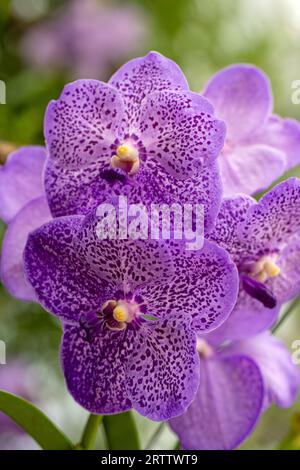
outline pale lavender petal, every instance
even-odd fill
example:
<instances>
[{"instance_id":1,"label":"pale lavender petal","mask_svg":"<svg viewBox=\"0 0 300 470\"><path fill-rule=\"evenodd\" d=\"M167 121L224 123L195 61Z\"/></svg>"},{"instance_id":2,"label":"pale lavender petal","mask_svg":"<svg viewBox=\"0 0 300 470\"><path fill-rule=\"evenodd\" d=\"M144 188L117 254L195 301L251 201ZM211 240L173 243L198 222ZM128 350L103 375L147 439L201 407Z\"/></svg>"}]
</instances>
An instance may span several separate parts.
<instances>
[{"instance_id":1,"label":"pale lavender petal","mask_svg":"<svg viewBox=\"0 0 300 470\"><path fill-rule=\"evenodd\" d=\"M219 154L224 144L225 132L224 122L218 120L213 117L214 111L209 102L198 94L190 92L161 91L147 97L142 107L139 127L142 135L143 144L146 148L146 155L145 164L153 167L159 160L171 175L179 179L184 179L192 174L206 163L211 163Z\"/></svg>"},{"instance_id":2,"label":"pale lavender petal","mask_svg":"<svg viewBox=\"0 0 300 470\"><path fill-rule=\"evenodd\" d=\"M235 264L231 261L227 252L214 244L206 241L202 250L187 250L185 245L174 243L171 249L175 270L174 276L154 285L147 285L139 290L140 295L148 300L148 314L160 317L167 318L176 312L180 313L184 311L193 317L193 327L202 332L213 330L226 319L234 307L237 297L239 281Z\"/></svg>"},{"instance_id":3,"label":"pale lavender petal","mask_svg":"<svg viewBox=\"0 0 300 470\"><path fill-rule=\"evenodd\" d=\"M92 214L86 218L79 216L68 217L56 219L32 233L29 237L25 251L25 264L28 278L35 290L39 301L44 307L60 317L74 320L80 318L82 314L100 311L103 304L121 290L125 293L132 292L136 287L145 283L155 283L168 277L172 271L172 261L169 256L168 249L163 247L161 243L149 240L101 240L96 233L98 219Z\"/></svg>"},{"instance_id":4,"label":"pale lavender petal","mask_svg":"<svg viewBox=\"0 0 300 470\"><path fill-rule=\"evenodd\" d=\"M292 361L291 353L287 349L282 341L272 335L268 331L254 337L241 341L233 343L227 350L226 354L244 354L252 358L256 363L260 369L265 383L265 406L275 403L281 407L289 407L294 403L300 388L300 374L299 369Z\"/></svg>"},{"instance_id":5,"label":"pale lavender petal","mask_svg":"<svg viewBox=\"0 0 300 470\"><path fill-rule=\"evenodd\" d=\"M210 80L205 88L204 95L214 106L217 117L225 121L227 129L227 137L230 142L237 142L249 136L254 132L259 130L266 122L272 109L272 98L269 80L263 72L255 67L250 65L234 65L226 68L215 74Z\"/></svg>"},{"instance_id":6,"label":"pale lavender petal","mask_svg":"<svg viewBox=\"0 0 300 470\"><path fill-rule=\"evenodd\" d=\"M226 341L237 340L250 337L264 331L274 325L278 317L280 306L279 304L274 308L267 308L262 305L262 303L251 297L243 290L240 289L238 300L231 314L223 324L215 330L207 334L207 340L215 345L220 345Z\"/></svg>"},{"instance_id":7,"label":"pale lavender petal","mask_svg":"<svg viewBox=\"0 0 300 470\"><path fill-rule=\"evenodd\" d=\"M43 195L44 191L42 174L46 158L46 151L43 147L34 146L30 147L24 147L10 154L5 164L0 169L0 216L6 223L10 222L17 213L30 201Z\"/></svg>"},{"instance_id":8,"label":"pale lavender petal","mask_svg":"<svg viewBox=\"0 0 300 470\"><path fill-rule=\"evenodd\" d=\"M284 119L276 115L272 115L262 130L249 138L252 143L268 145L280 150L285 154L287 163L286 170L292 168L300 163L300 126L299 122L293 119Z\"/></svg>"},{"instance_id":9,"label":"pale lavender petal","mask_svg":"<svg viewBox=\"0 0 300 470\"><path fill-rule=\"evenodd\" d=\"M132 403L135 409L145 416L153 420L162 421L182 414L194 399L199 383L199 358L196 348L196 337L190 326L190 318L184 313L164 321L147 322L140 331L136 338L136 343L139 347L134 347L128 361L126 386Z\"/></svg>"},{"instance_id":10,"label":"pale lavender petal","mask_svg":"<svg viewBox=\"0 0 300 470\"><path fill-rule=\"evenodd\" d=\"M72 200L77 194L72 194L69 187L56 180L58 174L63 181L64 175L71 176L78 180L82 172L85 171L90 182L95 172L100 176L103 171L110 169L110 159L113 153L112 146L118 137L122 136L123 101L117 91L113 87L95 80L80 80L66 86L59 100L50 102L45 117L45 136L49 154L49 158L47 164L45 185L51 211L55 216L64 215L70 215L74 210L72 206ZM92 195L92 191L85 196L88 203ZM82 202L81 198L78 204Z\"/></svg>"},{"instance_id":11,"label":"pale lavender petal","mask_svg":"<svg viewBox=\"0 0 300 470\"><path fill-rule=\"evenodd\" d=\"M296 178L291 178L273 187L274 188L261 198L258 204L252 206L249 210L247 221L240 226L240 235L248 239L250 243L258 246L276 250L287 243L300 229L300 180Z\"/></svg>"},{"instance_id":12,"label":"pale lavender petal","mask_svg":"<svg viewBox=\"0 0 300 470\"><path fill-rule=\"evenodd\" d=\"M238 193L242 193L250 195L261 191L269 186L278 178L283 174L286 168L286 159L285 155L282 151L266 145L257 144L245 145L238 146L228 151L224 151L220 158L220 167L225 196L229 196Z\"/></svg>"},{"instance_id":13,"label":"pale lavender petal","mask_svg":"<svg viewBox=\"0 0 300 470\"><path fill-rule=\"evenodd\" d=\"M4 237L2 248L1 265L1 280L3 284L11 294L18 299L31 301L36 298L33 288L29 283L26 277L24 267L23 255L25 247L29 234L34 230L52 219L45 196L41 197L33 200L23 207L10 223Z\"/></svg>"},{"instance_id":14,"label":"pale lavender petal","mask_svg":"<svg viewBox=\"0 0 300 470\"><path fill-rule=\"evenodd\" d=\"M195 399L185 414L170 421L171 428L179 437L182 448L192 450L228 450L236 447L249 435L257 421L261 411L264 391L261 374L255 363L249 358L242 356L233 356L222 359L214 358L201 361L201 382Z\"/></svg>"},{"instance_id":15,"label":"pale lavender petal","mask_svg":"<svg viewBox=\"0 0 300 470\"><path fill-rule=\"evenodd\" d=\"M125 386L125 368L127 361L127 357L132 347L133 334L127 335L122 331L116 332L106 329L100 329L100 320L97 317L90 319L91 327L87 324L75 325L65 325L61 353L62 364L66 381L69 391L75 400L82 406L93 413L105 414L118 413L128 410L132 407Z\"/></svg>"},{"instance_id":16,"label":"pale lavender petal","mask_svg":"<svg viewBox=\"0 0 300 470\"><path fill-rule=\"evenodd\" d=\"M139 116L141 103L149 94L157 91L168 90L188 90L188 84L182 72L176 63L160 54L156 52L151 52L144 57L133 59L119 69L111 78L109 82L119 90L125 100L127 121L131 123L137 122Z\"/></svg>"}]
</instances>

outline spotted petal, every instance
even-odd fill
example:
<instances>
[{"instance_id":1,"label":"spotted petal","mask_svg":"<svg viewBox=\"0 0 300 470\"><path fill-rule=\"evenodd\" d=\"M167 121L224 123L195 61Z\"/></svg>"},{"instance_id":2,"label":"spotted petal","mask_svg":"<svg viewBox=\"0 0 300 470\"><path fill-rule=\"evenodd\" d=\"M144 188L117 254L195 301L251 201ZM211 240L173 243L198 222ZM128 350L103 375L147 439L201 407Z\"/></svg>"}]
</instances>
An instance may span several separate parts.
<instances>
[{"instance_id":1,"label":"spotted petal","mask_svg":"<svg viewBox=\"0 0 300 470\"><path fill-rule=\"evenodd\" d=\"M146 240L101 240L97 234L97 219L92 215L86 218L79 216L67 217L54 220L32 233L29 237L25 251L25 264L28 278L35 290L39 301L44 307L60 317L74 320L80 318L82 314L99 311L104 302L114 297L117 291L132 292L136 287L145 283L159 282L161 278L167 278L172 270L172 263L167 250L159 243Z\"/></svg>"},{"instance_id":2,"label":"spotted petal","mask_svg":"<svg viewBox=\"0 0 300 470\"><path fill-rule=\"evenodd\" d=\"M112 145L122 134L123 102L117 91L112 87L96 80L80 80L66 86L59 99L50 103L47 109L45 119L45 136L49 154L46 171L45 185L51 211L55 216L68 215L78 212L82 214L81 207L85 204L81 196L76 206L75 201L79 194L78 188L83 192L95 177L96 172L98 176L98 182L93 184L89 191L85 193L85 202L89 207L94 194L100 192L103 185L101 177L102 172L110 169L110 159L113 153ZM72 178L79 183L80 189L73 182L67 183ZM83 183L81 176L84 171L87 179Z\"/></svg>"},{"instance_id":3,"label":"spotted petal","mask_svg":"<svg viewBox=\"0 0 300 470\"><path fill-rule=\"evenodd\" d=\"M141 110L140 127L143 143L146 149L146 165L154 165L158 160L164 165L169 173L179 179L184 179L195 172L196 168L202 167L204 163L211 163L219 154L224 144L225 132L224 122L218 120L213 117L214 111L209 102L198 94L190 92L178 92L164 91L151 94L146 100Z\"/></svg>"},{"instance_id":4,"label":"spotted petal","mask_svg":"<svg viewBox=\"0 0 300 470\"><path fill-rule=\"evenodd\" d=\"M279 301L283 303L288 301L299 295L300 289L300 237L297 233L289 242L288 244L282 252L278 261L278 265L281 271L280 275L269 281L270 287Z\"/></svg>"},{"instance_id":5,"label":"spotted petal","mask_svg":"<svg viewBox=\"0 0 300 470\"><path fill-rule=\"evenodd\" d=\"M130 398L135 409L149 418L158 421L165 420L183 413L194 398L199 384L199 359L196 349L196 337L190 327L190 318L184 314L162 321L148 322L141 330L137 338L137 347L133 347L128 365L126 385Z\"/></svg>"},{"instance_id":6,"label":"spotted petal","mask_svg":"<svg viewBox=\"0 0 300 470\"><path fill-rule=\"evenodd\" d=\"M184 311L193 317L193 327L202 332L209 331L216 328L228 317L236 302L239 282L236 268L233 262L229 259L229 255L221 248L209 242L205 242L203 249L190 251L180 244L174 244L171 249L175 272L173 276L155 285L147 285L139 290L142 297L148 300L149 314L160 317L164 317Z\"/></svg>"},{"instance_id":7,"label":"spotted petal","mask_svg":"<svg viewBox=\"0 0 300 470\"><path fill-rule=\"evenodd\" d=\"M240 232L241 236L246 237L250 243L261 246L262 244L266 247L277 250L280 246L284 245L292 236L300 230L300 180L296 178L290 178L276 186L270 191L256 204L249 210L247 220L240 228Z\"/></svg>"},{"instance_id":8,"label":"spotted petal","mask_svg":"<svg viewBox=\"0 0 300 470\"><path fill-rule=\"evenodd\" d=\"M62 364L67 385L71 394L78 403L91 412L102 414L119 413L132 408L125 386L125 367L128 355L132 347L132 335L128 338L124 337L124 332L113 332L107 329L100 329L100 320L92 316L89 320L90 326L86 323L71 325L65 324L61 353ZM90 328L94 332L91 337Z\"/></svg>"},{"instance_id":9,"label":"spotted petal","mask_svg":"<svg viewBox=\"0 0 300 470\"><path fill-rule=\"evenodd\" d=\"M46 184L48 197L52 206L52 210L56 215L71 214L86 214L91 210L115 196L126 196L129 204L144 204L150 212L152 204L167 204L171 206L174 203L183 204L202 205L204 209L205 225L206 232L211 229L218 213L221 200L221 183L219 171L216 163L205 165L190 177L184 180L173 177L159 161L150 167L143 165L133 179L121 172L110 169L101 171L97 163L79 170L69 169L60 167L51 161L48 161L46 173Z\"/></svg>"},{"instance_id":10,"label":"spotted petal","mask_svg":"<svg viewBox=\"0 0 300 470\"><path fill-rule=\"evenodd\" d=\"M151 93L164 90L188 90L188 84L182 72L176 63L160 54L156 52L151 52L144 57L133 59L119 69L111 78L109 83L118 89L125 101L126 109L127 122L132 123L136 123L139 116L139 109L143 100Z\"/></svg>"},{"instance_id":11,"label":"spotted petal","mask_svg":"<svg viewBox=\"0 0 300 470\"><path fill-rule=\"evenodd\" d=\"M154 420L164 420L182 413L194 398L199 382L199 363L195 335L189 327L191 321L186 317L159 322L151 322L143 320L137 325L129 324L125 331L110 331L95 315L88 315L77 325L65 324L61 354L64 372L70 393L83 407L94 413L107 414L122 412L134 406L140 413Z\"/></svg>"},{"instance_id":12,"label":"spotted petal","mask_svg":"<svg viewBox=\"0 0 300 470\"><path fill-rule=\"evenodd\" d=\"M237 265L241 262L243 255L247 260L250 248L246 240L240 238L238 229L239 225L246 220L249 208L256 203L254 199L245 195L237 195L223 199L217 219L214 228L209 235L208 239L214 242L229 252L231 257Z\"/></svg>"}]
</instances>

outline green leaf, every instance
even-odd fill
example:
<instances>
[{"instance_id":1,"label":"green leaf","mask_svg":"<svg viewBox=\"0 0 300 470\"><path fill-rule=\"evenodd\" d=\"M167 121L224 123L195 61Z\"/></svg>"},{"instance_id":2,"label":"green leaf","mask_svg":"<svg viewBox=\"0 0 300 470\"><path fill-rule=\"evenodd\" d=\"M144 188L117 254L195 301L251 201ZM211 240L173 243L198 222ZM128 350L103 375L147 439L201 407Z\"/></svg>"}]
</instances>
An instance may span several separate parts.
<instances>
[{"instance_id":1,"label":"green leaf","mask_svg":"<svg viewBox=\"0 0 300 470\"><path fill-rule=\"evenodd\" d=\"M140 442L138 433L134 417L131 411L129 411L124 413L120 414L105 416L103 422L107 443L110 450L140 450Z\"/></svg>"},{"instance_id":2,"label":"green leaf","mask_svg":"<svg viewBox=\"0 0 300 470\"><path fill-rule=\"evenodd\" d=\"M33 438L41 447L44 450L69 450L74 448L71 442L49 419L49 418L33 405L25 400L17 396L4 391L0 390L0 410L8 416Z\"/></svg>"},{"instance_id":3,"label":"green leaf","mask_svg":"<svg viewBox=\"0 0 300 470\"><path fill-rule=\"evenodd\" d=\"M90 414L82 435L81 443L79 445L80 448L86 450L92 450L94 447L98 432L101 423L103 419L103 416L99 415Z\"/></svg>"}]
</instances>

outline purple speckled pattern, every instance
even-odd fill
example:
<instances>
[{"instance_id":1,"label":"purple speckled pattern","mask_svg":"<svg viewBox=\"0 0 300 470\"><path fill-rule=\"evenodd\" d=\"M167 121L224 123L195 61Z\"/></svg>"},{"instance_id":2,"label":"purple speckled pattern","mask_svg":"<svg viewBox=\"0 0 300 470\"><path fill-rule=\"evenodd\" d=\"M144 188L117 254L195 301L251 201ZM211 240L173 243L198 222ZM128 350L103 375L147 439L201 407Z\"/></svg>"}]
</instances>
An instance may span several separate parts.
<instances>
[{"instance_id":1,"label":"purple speckled pattern","mask_svg":"<svg viewBox=\"0 0 300 470\"><path fill-rule=\"evenodd\" d=\"M164 282L144 286L139 289L139 294L143 297L148 297L152 310L152 314L160 312L159 316L167 317L174 312L180 313L183 308L192 316L194 328L199 332L205 332L217 328L229 315L235 304L238 291L238 277L237 272L226 251L214 244L206 241L201 251L188 251L181 244L173 243L170 249L172 258L175 268L175 275Z\"/></svg>"},{"instance_id":2,"label":"purple speckled pattern","mask_svg":"<svg viewBox=\"0 0 300 470\"><path fill-rule=\"evenodd\" d=\"M265 189L286 171L300 162L300 124L294 119L284 119L272 114L273 101L271 87L267 76L259 69L251 65L242 64L230 66L216 73L205 86L204 95L213 105L217 117L225 121L227 132L225 143L219 160L225 196L229 196L238 193L253 194Z\"/></svg>"},{"instance_id":3,"label":"purple speckled pattern","mask_svg":"<svg viewBox=\"0 0 300 470\"><path fill-rule=\"evenodd\" d=\"M300 207L300 181L296 178L291 178L274 187L258 202L246 196L236 196L223 201L216 225L209 238L227 250L236 264L241 277L239 297L236 305L228 320L216 333L217 337L228 337L251 336L269 327L275 322L281 305L292 298L299 292L300 284L299 251ZM262 284L275 296L277 302L275 308L266 308L258 299L260 295L259 291L256 298L248 295L243 287L242 277L249 274L257 262L267 256L273 258L280 269L279 275L265 279Z\"/></svg>"},{"instance_id":4,"label":"purple speckled pattern","mask_svg":"<svg viewBox=\"0 0 300 470\"><path fill-rule=\"evenodd\" d=\"M247 238L248 242L254 245L258 245L257 250L259 250L259 245L264 244L270 249L277 249L281 245L285 246L288 240L292 238L300 229L300 180L297 178L289 178L289 179L277 185L260 199L259 204L253 206L249 211L247 219L240 228L241 237Z\"/></svg>"},{"instance_id":5,"label":"purple speckled pattern","mask_svg":"<svg viewBox=\"0 0 300 470\"><path fill-rule=\"evenodd\" d=\"M179 313L188 305L187 314L193 316L194 326L203 331L213 329L228 317L236 301L238 282L237 270L225 250L207 241L202 251L190 251L185 249L185 245L180 242L169 244L148 240L101 240L97 237L96 230L98 218L89 216L85 218L81 216L68 217L57 219L32 233L27 244L25 255L25 261L29 278L38 296L39 301L48 309L60 317L73 320L78 318L85 312L93 311L120 289L126 294L134 290L141 296L148 299L148 314L167 319L173 311Z\"/></svg>"},{"instance_id":6,"label":"purple speckled pattern","mask_svg":"<svg viewBox=\"0 0 300 470\"><path fill-rule=\"evenodd\" d=\"M166 243L148 240L102 240L97 237L96 230L99 218L93 213L86 216L76 216L57 218L30 234L25 251L25 262L27 274L39 300L44 307L61 318L65 324L65 336L62 349L63 364L69 388L75 399L88 409L100 413L119 412L129 407L129 403L141 413L155 420L163 420L182 413L194 397L198 384L195 326L201 325L201 331L210 331L228 316L236 301L238 282L235 266L225 251L211 243L207 243L203 251L190 251L183 249L183 243ZM141 312L127 323L125 329L116 329L116 323L103 308L111 300L139 306ZM104 394L105 386L109 382L114 385L115 393L109 402L109 393ZM118 367L118 356L123 365ZM150 321L146 315L157 319Z\"/></svg>"},{"instance_id":7,"label":"purple speckled pattern","mask_svg":"<svg viewBox=\"0 0 300 470\"><path fill-rule=\"evenodd\" d=\"M129 202L149 204L153 202L192 202L205 203L205 229L210 229L218 211L222 185L218 176L213 180L216 173L215 161L223 145L225 133L224 124L213 116L213 109L206 99L197 94L188 91L185 78L177 65L159 54L153 52L142 58L136 59L123 66L112 78L108 85L94 80L81 80L66 86L59 100L50 102L45 117L45 135L49 155L46 168L45 184L49 205L53 216L84 214L112 195L127 195ZM120 145L128 142L139 155L139 168L135 175L128 174L124 169L111 167L111 159Z\"/></svg>"},{"instance_id":8,"label":"purple speckled pattern","mask_svg":"<svg viewBox=\"0 0 300 470\"><path fill-rule=\"evenodd\" d=\"M195 93L189 92L176 92L164 91L151 94L142 107L140 121L140 131L143 137L144 144L147 149L146 164L153 167L158 159L166 167L167 171L178 179L185 179L195 172L195 166L201 167L204 163L210 163L211 159L214 160L219 153L223 145L223 135L224 127L222 121L212 121L213 109L206 99Z\"/></svg>"},{"instance_id":9,"label":"purple speckled pattern","mask_svg":"<svg viewBox=\"0 0 300 470\"><path fill-rule=\"evenodd\" d=\"M194 398L199 382L199 362L195 347L196 337L190 327L190 321L185 314L168 320L154 321L141 320L136 324L130 324L126 330L118 332L109 331L95 317L82 325L65 325L62 347L62 362L69 391L83 407L94 413L108 414L122 412L133 407L143 415L158 421L181 414ZM93 333L88 335L90 329Z\"/></svg>"}]
</instances>

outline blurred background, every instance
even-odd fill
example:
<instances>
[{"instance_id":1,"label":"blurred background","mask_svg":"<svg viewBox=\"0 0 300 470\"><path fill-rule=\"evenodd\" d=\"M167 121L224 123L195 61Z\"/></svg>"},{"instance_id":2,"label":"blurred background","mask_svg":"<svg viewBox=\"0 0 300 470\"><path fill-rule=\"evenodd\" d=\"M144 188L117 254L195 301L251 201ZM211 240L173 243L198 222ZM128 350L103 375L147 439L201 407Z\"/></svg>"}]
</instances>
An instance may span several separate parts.
<instances>
[{"instance_id":1,"label":"blurred background","mask_svg":"<svg viewBox=\"0 0 300 470\"><path fill-rule=\"evenodd\" d=\"M275 111L281 115L300 119L300 106L292 103L292 82L300 79L300 0L177 0L68 0L0 0L0 79L6 83L6 104L0 105L0 146L5 142L13 145L43 144L43 116L48 100L58 97L64 84L77 78L93 78L105 81L125 61L154 49L173 59L181 66L189 81L192 90L200 92L209 77L219 69L232 63L249 62L261 67L269 76L273 87ZM87 415L67 394L59 364L58 351L61 332L58 322L36 305L19 302L11 298L1 286L0 295L0 339L7 344L7 366L0 365L0 388L10 382L15 391L34 402L50 415L74 440L78 439ZM291 421L300 408L300 401L290 410L270 409L263 417L255 431L242 448L259 449L275 448L290 429ZM0 414L0 448L36 448L35 444L14 427L9 425ZM300 312L296 312L278 331L278 335L284 338L289 348L294 339L300 339ZM150 444L157 449L174 448L175 437L166 427L160 430L159 439ZM150 438L157 426L135 415L141 434L143 445L149 445ZM97 446L102 449L105 444L101 435ZM2 236L5 227L1 225Z\"/></svg>"}]
</instances>

